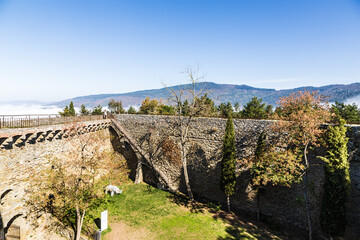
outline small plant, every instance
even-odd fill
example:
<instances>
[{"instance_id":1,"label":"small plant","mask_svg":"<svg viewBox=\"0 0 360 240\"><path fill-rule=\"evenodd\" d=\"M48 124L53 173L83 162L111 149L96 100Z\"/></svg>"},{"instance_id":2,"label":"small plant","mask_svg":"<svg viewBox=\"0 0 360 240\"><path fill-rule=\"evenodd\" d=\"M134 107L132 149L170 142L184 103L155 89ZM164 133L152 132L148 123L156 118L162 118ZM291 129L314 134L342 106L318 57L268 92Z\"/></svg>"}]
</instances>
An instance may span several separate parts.
<instances>
[{"instance_id":1,"label":"small plant","mask_svg":"<svg viewBox=\"0 0 360 240\"><path fill-rule=\"evenodd\" d=\"M209 130L209 134L212 134L218 131L218 128L217 127L213 127Z\"/></svg>"}]
</instances>

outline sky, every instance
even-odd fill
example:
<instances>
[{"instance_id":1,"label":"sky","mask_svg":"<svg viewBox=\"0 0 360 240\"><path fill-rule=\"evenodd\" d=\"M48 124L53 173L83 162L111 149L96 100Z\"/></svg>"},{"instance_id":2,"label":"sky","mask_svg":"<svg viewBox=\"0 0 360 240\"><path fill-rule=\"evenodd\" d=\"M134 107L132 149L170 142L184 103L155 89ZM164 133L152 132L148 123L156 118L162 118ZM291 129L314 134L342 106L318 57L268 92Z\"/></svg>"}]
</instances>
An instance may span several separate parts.
<instances>
[{"instance_id":1,"label":"sky","mask_svg":"<svg viewBox=\"0 0 360 240\"><path fill-rule=\"evenodd\" d=\"M183 72L187 68L199 68L200 72L205 75L205 81L228 84L245 84L256 87L282 89L304 86L318 86L332 84L347 84L360 81L360 0L207 0L4 0L0 0L0 102L20 100L34 100L48 102L58 101L83 95L110 93L122 93L140 90L160 88L165 84L172 85L188 82Z\"/></svg>"}]
</instances>

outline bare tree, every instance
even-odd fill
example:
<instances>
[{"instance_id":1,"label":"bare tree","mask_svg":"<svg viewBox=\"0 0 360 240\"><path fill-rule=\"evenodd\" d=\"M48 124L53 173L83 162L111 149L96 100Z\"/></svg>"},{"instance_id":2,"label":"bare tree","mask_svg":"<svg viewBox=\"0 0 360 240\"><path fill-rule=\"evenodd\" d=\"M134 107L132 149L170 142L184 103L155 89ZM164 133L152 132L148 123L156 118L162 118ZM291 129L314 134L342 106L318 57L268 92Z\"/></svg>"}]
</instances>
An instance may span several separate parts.
<instances>
[{"instance_id":1,"label":"bare tree","mask_svg":"<svg viewBox=\"0 0 360 240\"><path fill-rule=\"evenodd\" d=\"M177 110L176 117L176 130L178 135L180 150L181 161L183 169L184 177L188 195L188 196L192 202L194 199L192 191L190 184L187 166L188 160L187 160L189 137L189 132L191 125L192 120L195 116L199 116L204 109L202 104L198 104L198 101L205 92L204 88L204 84L200 83L200 80L205 77L199 74L199 69L195 70L188 68L183 72L187 75L188 81L191 83L187 85L181 85L177 88L166 87L170 93L169 102L176 106Z\"/></svg>"},{"instance_id":2,"label":"bare tree","mask_svg":"<svg viewBox=\"0 0 360 240\"><path fill-rule=\"evenodd\" d=\"M101 132L87 133L84 134L82 125L74 124L69 125L67 133L64 137L68 140L65 153L58 158L49 156L49 165L45 170L39 172L29 179L30 182L33 187L29 192L31 197L27 202L32 212L39 214L46 213L50 213L60 221L66 227L71 226L75 232L75 240L79 240L86 212L93 203L101 198L101 191L96 185L101 177L107 175L108 171L100 166L105 164L112 155L99 144L103 141L104 137Z\"/></svg>"}]
</instances>

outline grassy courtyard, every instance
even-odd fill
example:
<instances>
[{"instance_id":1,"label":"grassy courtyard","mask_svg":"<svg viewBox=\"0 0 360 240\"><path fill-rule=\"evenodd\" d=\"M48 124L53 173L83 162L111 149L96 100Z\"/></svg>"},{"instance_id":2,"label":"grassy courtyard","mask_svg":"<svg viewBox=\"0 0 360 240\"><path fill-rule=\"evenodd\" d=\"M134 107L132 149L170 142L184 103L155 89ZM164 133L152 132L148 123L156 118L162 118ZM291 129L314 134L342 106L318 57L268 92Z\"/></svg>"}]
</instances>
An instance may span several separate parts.
<instances>
[{"instance_id":1,"label":"grassy courtyard","mask_svg":"<svg viewBox=\"0 0 360 240\"><path fill-rule=\"evenodd\" d=\"M100 216L100 212L107 209L109 214L109 224L110 228L101 235L105 240L120 239L220 239L282 239L266 230L262 227L258 227L250 223L243 222L235 216L221 211L219 206L212 204L205 205L203 204L189 205L184 197L176 195L157 189L145 184L140 184L136 185L129 183L121 186L123 193L109 198L109 202L100 206L89 213L89 217L94 219Z\"/></svg>"}]
</instances>

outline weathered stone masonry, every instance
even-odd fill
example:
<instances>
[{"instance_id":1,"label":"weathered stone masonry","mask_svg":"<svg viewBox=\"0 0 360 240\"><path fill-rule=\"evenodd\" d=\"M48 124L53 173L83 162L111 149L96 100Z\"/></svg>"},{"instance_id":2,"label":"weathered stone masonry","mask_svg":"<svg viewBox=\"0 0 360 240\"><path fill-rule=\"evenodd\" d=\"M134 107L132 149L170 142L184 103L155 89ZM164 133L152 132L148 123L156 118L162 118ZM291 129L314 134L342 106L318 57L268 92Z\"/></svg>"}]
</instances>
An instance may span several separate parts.
<instances>
[{"instance_id":1,"label":"weathered stone masonry","mask_svg":"<svg viewBox=\"0 0 360 240\"><path fill-rule=\"evenodd\" d=\"M225 129L226 119L210 118L194 118L189 135L191 140L189 146L192 150L189 154L189 164L188 168L191 187L197 196L221 202L225 202L225 196L220 190L220 165L222 150L222 142ZM258 136L263 131L268 131L272 121L260 120L245 120L235 119L234 124L236 139L237 157L239 161L237 168L237 177L236 193L232 198L232 205L240 210L255 215L256 205L249 183L250 172L246 163L241 160L252 154L255 149ZM305 229L307 225L301 183L290 188L282 187L267 187L262 195L260 207L263 214L270 216L282 223L286 223ZM175 117L144 115L120 115L115 117L145 150L151 148L145 139L151 135L153 142L167 134L176 142L176 132L173 132ZM347 237L352 240L356 236L360 236L360 192L360 156L359 152L360 144L360 126L352 126L348 132L350 139L349 143L352 189L348 202L347 213L348 218ZM324 175L323 163L313 155L310 159L311 167L308 174L310 207L316 232L320 233L319 219ZM180 190L186 193L184 186L181 166L172 163L164 157L160 156L160 158L154 159L154 163L163 170ZM156 183L152 174L145 171L144 175L145 181ZM132 167L137 166L133 163Z\"/></svg>"},{"instance_id":2,"label":"weathered stone masonry","mask_svg":"<svg viewBox=\"0 0 360 240\"><path fill-rule=\"evenodd\" d=\"M0 225L2 224L3 230L0 226L0 230L4 231L8 228L15 225L20 226L21 235L22 239L60 239L59 235L49 233L46 229L46 218L38 219L40 227L34 229L27 217L27 208L25 204L25 200L27 196L26 191L30 186L26 181L34 172L49 168L48 161L52 156L58 157L67 152L68 146L73 144L73 140L66 135L69 133L69 125L54 125L43 127L19 129L4 129L0 131L0 138L5 139L2 143L0 152ZM93 132L101 131L103 140L98 144L103 148L112 150L108 128L109 120L97 121L86 122L77 129L85 134L94 134Z\"/></svg>"},{"instance_id":3,"label":"weathered stone masonry","mask_svg":"<svg viewBox=\"0 0 360 240\"><path fill-rule=\"evenodd\" d=\"M25 237L34 236L30 239L47 239L40 233L31 231L31 227L25 218L24 199L27 186L25 180L34 169L44 169L49 155L60 156L66 149L66 140L61 139L60 132L53 134L60 129L64 130L60 125L28 130L29 138L24 137L24 130L0 130L0 138L7 138L1 142L0 157L0 211L5 228L16 215L13 224L20 225ZM225 197L219 188L220 165L222 150L222 141L225 129L226 119L210 118L195 118L192 123L190 134L191 141L188 146L191 151L189 155L189 165L190 183L196 196L206 198L211 200L225 202ZM237 177L236 193L232 198L233 208L255 215L255 203L249 183L250 174L247 164L242 162L244 158L252 154L255 148L258 135L264 130L268 130L272 122L261 120L234 120L236 139L237 156L239 160L237 167ZM282 223L286 223L306 229L306 218L301 185L295 185L290 188L280 187L268 187L262 195L260 207L263 214L272 217ZM139 144L145 150L149 153L154 153L159 140L167 136L176 143L177 134L174 130L174 117L145 115L120 115L115 118ZM360 234L358 226L360 222L360 152L360 126L352 126L349 132L350 141L349 146L351 169L352 190L348 203L348 216L347 239L356 239ZM320 209L324 174L322 162L313 156L309 173L309 194L311 210L316 232L320 231L318 218ZM139 156L130 144L115 131L110 128L110 132L104 128L105 138L100 144L106 148L112 149L113 147L122 153L127 160L133 176ZM163 156L160 148L159 154L154 154L152 159L154 164L165 173L175 187L185 192L181 165L173 162ZM158 177L148 166L144 165L144 180L150 183L158 184ZM89 129L102 129L98 124L88 124ZM55 239L49 235L48 239ZM109 126L108 122L104 127Z\"/></svg>"}]
</instances>

